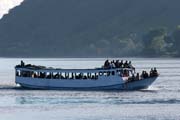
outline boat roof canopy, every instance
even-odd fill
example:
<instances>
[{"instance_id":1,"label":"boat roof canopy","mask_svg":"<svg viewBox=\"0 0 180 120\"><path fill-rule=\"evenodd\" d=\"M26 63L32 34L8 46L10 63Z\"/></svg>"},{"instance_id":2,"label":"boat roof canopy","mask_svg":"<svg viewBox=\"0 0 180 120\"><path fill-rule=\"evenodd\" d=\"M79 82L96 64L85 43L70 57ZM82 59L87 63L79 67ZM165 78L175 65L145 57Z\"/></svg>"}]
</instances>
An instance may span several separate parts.
<instances>
[{"instance_id":1,"label":"boat roof canopy","mask_svg":"<svg viewBox=\"0 0 180 120\"><path fill-rule=\"evenodd\" d=\"M41 69L39 68L35 68L21 67L15 67L16 70L25 71L30 71L34 72L32 71L39 72L99 72L103 71L103 72L107 71L105 72L112 71L117 71L115 70L119 71L124 70L132 71L132 69L128 68L118 68L106 69L102 68L88 69L67 69L53 68L45 68Z\"/></svg>"}]
</instances>

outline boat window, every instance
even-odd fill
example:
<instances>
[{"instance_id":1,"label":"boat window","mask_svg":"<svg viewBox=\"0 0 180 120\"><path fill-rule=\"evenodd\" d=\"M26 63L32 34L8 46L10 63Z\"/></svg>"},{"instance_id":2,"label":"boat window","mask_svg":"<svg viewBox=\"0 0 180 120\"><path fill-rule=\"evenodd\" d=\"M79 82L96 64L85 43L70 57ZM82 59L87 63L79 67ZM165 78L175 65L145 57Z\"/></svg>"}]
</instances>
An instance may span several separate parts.
<instances>
[{"instance_id":1,"label":"boat window","mask_svg":"<svg viewBox=\"0 0 180 120\"><path fill-rule=\"evenodd\" d=\"M75 79L79 79L79 74L81 73L75 73Z\"/></svg>"},{"instance_id":2,"label":"boat window","mask_svg":"<svg viewBox=\"0 0 180 120\"><path fill-rule=\"evenodd\" d=\"M68 79L72 79L72 73L67 73L69 74Z\"/></svg>"},{"instance_id":3,"label":"boat window","mask_svg":"<svg viewBox=\"0 0 180 120\"><path fill-rule=\"evenodd\" d=\"M75 79L76 78L76 74L74 73L67 73L69 74L68 79Z\"/></svg>"},{"instance_id":4,"label":"boat window","mask_svg":"<svg viewBox=\"0 0 180 120\"><path fill-rule=\"evenodd\" d=\"M91 73L91 79L95 79L95 73Z\"/></svg>"},{"instance_id":5,"label":"boat window","mask_svg":"<svg viewBox=\"0 0 180 120\"><path fill-rule=\"evenodd\" d=\"M20 75L21 71L20 70L16 70L16 76L21 76L21 73Z\"/></svg>"},{"instance_id":6,"label":"boat window","mask_svg":"<svg viewBox=\"0 0 180 120\"><path fill-rule=\"evenodd\" d=\"M65 78L68 79L69 79L69 73L65 73Z\"/></svg>"},{"instance_id":7,"label":"boat window","mask_svg":"<svg viewBox=\"0 0 180 120\"><path fill-rule=\"evenodd\" d=\"M46 78L49 79L53 78L52 77L52 73L48 72L46 74Z\"/></svg>"},{"instance_id":8,"label":"boat window","mask_svg":"<svg viewBox=\"0 0 180 120\"><path fill-rule=\"evenodd\" d=\"M129 75L129 71L128 70L124 70L123 72L123 76L126 77L130 76Z\"/></svg>"},{"instance_id":9,"label":"boat window","mask_svg":"<svg viewBox=\"0 0 180 120\"><path fill-rule=\"evenodd\" d=\"M87 75L88 77L87 73L84 73L83 75L83 79L87 79Z\"/></svg>"},{"instance_id":10,"label":"boat window","mask_svg":"<svg viewBox=\"0 0 180 120\"><path fill-rule=\"evenodd\" d=\"M91 73L87 73L87 78L90 79L91 79Z\"/></svg>"},{"instance_id":11,"label":"boat window","mask_svg":"<svg viewBox=\"0 0 180 120\"><path fill-rule=\"evenodd\" d=\"M75 74L73 73L71 73L71 75L70 79L75 79Z\"/></svg>"},{"instance_id":12,"label":"boat window","mask_svg":"<svg viewBox=\"0 0 180 120\"><path fill-rule=\"evenodd\" d=\"M34 71L30 71L30 77L33 77Z\"/></svg>"},{"instance_id":13,"label":"boat window","mask_svg":"<svg viewBox=\"0 0 180 120\"><path fill-rule=\"evenodd\" d=\"M21 76L23 77L27 77L27 75L26 71L21 71Z\"/></svg>"},{"instance_id":14,"label":"boat window","mask_svg":"<svg viewBox=\"0 0 180 120\"><path fill-rule=\"evenodd\" d=\"M65 79L65 73L61 73L61 74L60 78L63 79Z\"/></svg>"},{"instance_id":15,"label":"boat window","mask_svg":"<svg viewBox=\"0 0 180 120\"><path fill-rule=\"evenodd\" d=\"M33 77L31 78L37 78L38 77L38 73L35 71L33 71L31 76Z\"/></svg>"},{"instance_id":16,"label":"boat window","mask_svg":"<svg viewBox=\"0 0 180 120\"><path fill-rule=\"evenodd\" d=\"M79 79L83 79L83 73L76 73L76 77L74 78Z\"/></svg>"},{"instance_id":17,"label":"boat window","mask_svg":"<svg viewBox=\"0 0 180 120\"><path fill-rule=\"evenodd\" d=\"M84 74L82 73L80 73L80 79L83 79Z\"/></svg>"},{"instance_id":18,"label":"boat window","mask_svg":"<svg viewBox=\"0 0 180 120\"><path fill-rule=\"evenodd\" d=\"M120 70L120 76L123 76L124 71L122 70Z\"/></svg>"},{"instance_id":19,"label":"boat window","mask_svg":"<svg viewBox=\"0 0 180 120\"><path fill-rule=\"evenodd\" d=\"M25 77L25 71L21 71L21 76L24 77Z\"/></svg>"},{"instance_id":20,"label":"boat window","mask_svg":"<svg viewBox=\"0 0 180 120\"><path fill-rule=\"evenodd\" d=\"M59 79L59 73L58 72L54 72L52 76L53 76L53 79Z\"/></svg>"},{"instance_id":21,"label":"boat window","mask_svg":"<svg viewBox=\"0 0 180 120\"><path fill-rule=\"evenodd\" d=\"M112 75L115 75L115 71L112 71Z\"/></svg>"},{"instance_id":22,"label":"boat window","mask_svg":"<svg viewBox=\"0 0 180 120\"><path fill-rule=\"evenodd\" d=\"M95 79L98 79L98 73L95 73Z\"/></svg>"},{"instance_id":23,"label":"boat window","mask_svg":"<svg viewBox=\"0 0 180 120\"><path fill-rule=\"evenodd\" d=\"M117 70L116 73L117 75L121 75L121 74L120 70Z\"/></svg>"},{"instance_id":24,"label":"boat window","mask_svg":"<svg viewBox=\"0 0 180 120\"><path fill-rule=\"evenodd\" d=\"M99 76L102 76L103 74L103 72L101 70L99 73Z\"/></svg>"},{"instance_id":25,"label":"boat window","mask_svg":"<svg viewBox=\"0 0 180 120\"><path fill-rule=\"evenodd\" d=\"M110 71L107 71L107 76L110 76Z\"/></svg>"},{"instance_id":26,"label":"boat window","mask_svg":"<svg viewBox=\"0 0 180 120\"><path fill-rule=\"evenodd\" d=\"M103 73L104 76L107 76L107 72L105 70Z\"/></svg>"},{"instance_id":27,"label":"boat window","mask_svg":"<svg viewBox=\"0 0 180 120\"><path fill-rule=\"evenodd\" d=\"M46 77L46 73L44 72L39 72L39 77L37 78L45 78Z\"/></svg>"}]
</instances>

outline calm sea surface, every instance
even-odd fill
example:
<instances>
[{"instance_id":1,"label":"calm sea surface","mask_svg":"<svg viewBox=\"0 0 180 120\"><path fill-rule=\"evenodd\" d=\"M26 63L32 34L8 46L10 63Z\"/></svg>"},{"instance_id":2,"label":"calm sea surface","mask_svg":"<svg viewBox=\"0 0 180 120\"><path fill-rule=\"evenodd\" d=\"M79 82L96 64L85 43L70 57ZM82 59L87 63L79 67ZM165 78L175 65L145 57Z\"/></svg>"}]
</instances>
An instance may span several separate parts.
<instances>
[{"instance_id":1,"label":"calm sea surface","mask_svg":"<svg viewBox=\"0 0 180 120\"><path fill-rule=\"evenodd\" d=\"M0 120L120 120L124 119L135 120L163 120L168 119L176 120L180 119L180 59L142 59L128 58L128 60L132 60L133 64L137 69L137 71L146 70L150 70L151 67L157 67L161 75L153 84L148 90L130 91L75 91L41 90L24 90L16 89L17 87L14 82L15 78L14 66L19 63L21 59L12 59L0 58ZM91 68L98 67L102 65L105 59L22 59L27 63L39 65L43 65L51 67L64 68Z\"/></svg>"}]
</instances>

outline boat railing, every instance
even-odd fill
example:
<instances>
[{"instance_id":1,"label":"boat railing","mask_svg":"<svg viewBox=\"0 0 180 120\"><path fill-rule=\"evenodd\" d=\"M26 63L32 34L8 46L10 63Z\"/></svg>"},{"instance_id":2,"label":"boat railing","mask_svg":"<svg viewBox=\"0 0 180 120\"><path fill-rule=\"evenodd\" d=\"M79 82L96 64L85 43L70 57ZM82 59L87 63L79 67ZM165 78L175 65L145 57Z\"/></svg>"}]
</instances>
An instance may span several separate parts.
<instances>
[{"instance_id":1,"label":"boat railing","mask_svg":"<svg viewBox=\"0 0 180 120\"><path fill-rule=\"evenodd\" d=\"M68 69L54 68L50 67L52 68L48 68L36 66L37 67L15 67L16 70L25 71L29 71L44 72L89 72L93 71L91 72L96 71L107 71L105 72L110 71L118 71L116 72L124 70L130 71L133 71L133 69L129 68L113 68L109 69L99 68L91 69L93 68L89 69Z\"/></svg>"}]
</instances>

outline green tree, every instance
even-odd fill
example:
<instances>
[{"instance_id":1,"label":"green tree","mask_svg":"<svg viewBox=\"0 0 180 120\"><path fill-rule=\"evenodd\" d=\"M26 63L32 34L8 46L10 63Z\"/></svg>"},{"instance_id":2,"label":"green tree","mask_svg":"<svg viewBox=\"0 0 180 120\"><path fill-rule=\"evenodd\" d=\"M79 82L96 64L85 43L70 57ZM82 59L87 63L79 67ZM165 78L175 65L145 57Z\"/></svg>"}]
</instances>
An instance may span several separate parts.
<instances>
[{"instance_id":1,"label":"green tree","mask_svg":"<svg viewBox=\"0 0 180 120\"><path fill-rule=\"evenodd\" d=\"M112 54L115 56L136 56L139 51L138 50L137 42L136 44L135 41L129 37L116 37L118 38L114 38L111 43Z\"/></svg>"},{"instance_id":2,"label":"green tree","mask_svg":"<svg viewBox=\"0 0 180 120\"><path fill-rule=\"evenodd\" d=\"M159 28L155 29L152 29L149 31L148 32L143 38L143 45L142 54L146 56L152 56L156 57L157 56L164 55L166 52L166 44L165 39L167 36L167 29L165 28Z\"/></svg>"},{"instance_id":3,"label":"green tree","mask_svg":"<svg viewBox=\"0 0 180 120\"><path fill-rule=\"evenodd\" d=\"M180 25L178 25L175 30L174 30L172 34L173 44L174 51L176 51L178 57L179 55L180 57Z\"/></svg>"}]
</instances>

